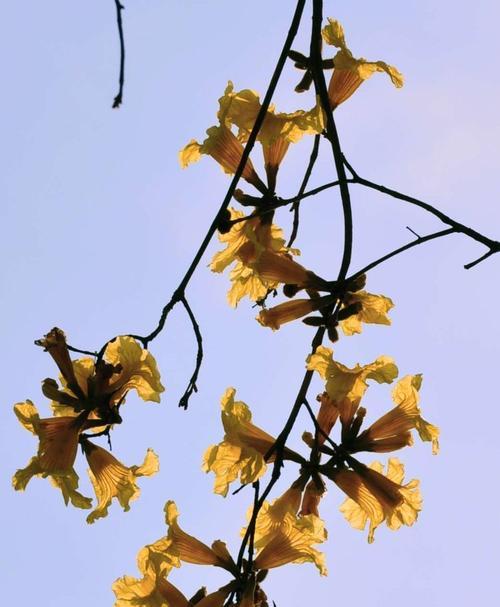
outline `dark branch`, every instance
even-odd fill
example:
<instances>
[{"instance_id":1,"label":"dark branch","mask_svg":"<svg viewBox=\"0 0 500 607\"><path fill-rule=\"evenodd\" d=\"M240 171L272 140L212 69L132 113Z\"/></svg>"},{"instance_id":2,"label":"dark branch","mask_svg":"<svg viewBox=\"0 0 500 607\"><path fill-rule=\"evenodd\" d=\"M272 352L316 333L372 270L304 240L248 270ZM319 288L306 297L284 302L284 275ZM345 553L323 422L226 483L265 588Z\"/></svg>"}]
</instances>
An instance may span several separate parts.
<instances>
[{"instance_id":1,"label":"dark branch","mask_svg":"<svg viewBox=\"0 0 500 607\"><path fill-rule=\"evenodd\" d=\"M113 101L112 108L114 109L119 108L122 103L124 82L125 60L125 47L122 18L122 12L125 7L121 4L120 0L115 0L116 16L120 46L120 59L119 82L119 90Z\"/></svg>"},{"instance_id":2,"label":"dark branch","mask_svg":"<svg viewBox=\"0 0 500 607\"><path fill-rule=\"evenodd\" d=\"M369 264L349 277L348 281L353 280L389 259L403 252L428 241L452 234L458 232L453 228L448 228L448 229L437 232L421 237L420 236L413 241L400 247Z\"/></svg>"},{"instance_id":3,"label":"dark branch","mask_svg":"<svg viewBox=\"0 0 500 607\"><path fill-rule=\"evenodd\" d=\"M360 177L344 157L344 163L353 175L352 183L358 184L375 190L394 198L407 202L425 210L453 228L455 232L464 234L482 244L488 248L489 252L471 264L464 266L467 270L475 265L487 257L495 253L500 252L500 242L491 239L455 220L430 204L416 198L407 195Z\"/></svg>"},{"instance_id":4,"label":"dark branch","mask_svg":"<svg viewBox=\"0 0 500 607\"><path fill-rule=\"evenodd\" d=\"M321 105L324 111L326 120L326 138L330 141L339 183L344 219L344 244L342 260L337 281L343 281L347 274L351 260L353 231L351 203L347 177L345 173L344 160L337 131L330 104L322 63L322 38L321 33L323 5L322 0L313 0L313 6L312 29L310 49L310 58L316 93L319 97Z\"/></svg>"},{"instance_id":5,"label":"dark branch","mask_svg":"<svg viewBox=\"0 0 500 607\"><path fill-rule=\"evenodd\" d=\"M73 352L91 356L96 357L98 356L98 353L96 352L89 351L76 348L69 345L67 345L67 348L68 350Z\"/></svg>"},{"instance_id":6,"label":"dark branch","mask_svg":"<svg viewBox=\"0 0 500 607\"><path fill-rule=\"evenodd\" d=\"M292 233L286 247L291 247L297 236L298 232L300 217L299 218L300 208L300 202L304 194L312 172L314 166L318 156L320 141L320 135L316 135L314 138L314 142L309 161L301 186L291 209L294 212Z\"/></svg>"},{"instance_id":7,"label":"dark branch","mask_svg":"<svg viewBox=\"0 0 500 607\"><path fill-rule=\"evenodd\" d=\"M189 399L193 392L198 392L197 381L203 358L203 354L202 335L198 324L193 312L189 305L187 300L184 295L181 300L181 301L190 319L197 342L197 352L195 369L189 382L188 386L185 391L179 402L179 406L187 410Z\"/></svg>"}]
</instances>

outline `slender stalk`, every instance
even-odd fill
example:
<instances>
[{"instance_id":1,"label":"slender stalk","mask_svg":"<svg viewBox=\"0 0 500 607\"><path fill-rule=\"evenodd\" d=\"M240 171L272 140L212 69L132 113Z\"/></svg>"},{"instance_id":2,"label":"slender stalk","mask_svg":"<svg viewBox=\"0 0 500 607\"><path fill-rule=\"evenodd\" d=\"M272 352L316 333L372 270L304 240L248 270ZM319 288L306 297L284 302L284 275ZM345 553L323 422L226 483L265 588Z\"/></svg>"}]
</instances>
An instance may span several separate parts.
<instances>
[{"instance_id":1,"label":"slender stalk","mask_svg":"<svg viewBox=\"0 0 500 607\"><path fill-rule=\"evenodd\" d=\"M116 9L116 16L120 47L120 57L119 80L119 90L113 101L112 108L114 109L119 108L122 103L123 97L125 62L125 47L122 18L122 12L125 8L119 0L114 0Z\"/></svg>"},{"instance_id":2,"label":"slender stalk","mask_svg":"<svg viewBox=\"0 0 500 607\"><path fill-rule=\"evenodd\" d=\"M318 155L320 143L320 135L316 135L314 138L314 142L309 161L303 180L298 193L296 197L291 210L294 212L292 232L286 247L291 247L297 236L299 227L300 217L300 202L303 197Z\"/></svg>"},{"instance_id":3,"label":"slender stalk","mask_svg":"<svg viewBox=\"0 0 500 607\"><path fill-rule=\"evenodd\" d=\"M376 260L372 262L360 270L350 276L348 280L353 280L391 258L414 247L429 241L458 232L455 228L448 228L448 229L437 232L421 237L420 236L413 241L400 247Z\"/></svg>"},{"instance_id":4,"label":"slender stalk","mask_svg":"<svg viewBox=\"0 0 500 607\"><path fill-rule=\"evenodd\" d=\"M347 275L351 259L353 233L352 212L348 182L345 171L344 160L336 127L329 101L327 88L323 70L322 57L322 38L321 33L323 6L322 0L313 0L312 32L311 36L310 55L311 67L316 91L325 114L326 122L326 137L330 141L339 183L344 219L344 244L342 260L337 280L342 282Z\"/></svg>"}]
</instances>

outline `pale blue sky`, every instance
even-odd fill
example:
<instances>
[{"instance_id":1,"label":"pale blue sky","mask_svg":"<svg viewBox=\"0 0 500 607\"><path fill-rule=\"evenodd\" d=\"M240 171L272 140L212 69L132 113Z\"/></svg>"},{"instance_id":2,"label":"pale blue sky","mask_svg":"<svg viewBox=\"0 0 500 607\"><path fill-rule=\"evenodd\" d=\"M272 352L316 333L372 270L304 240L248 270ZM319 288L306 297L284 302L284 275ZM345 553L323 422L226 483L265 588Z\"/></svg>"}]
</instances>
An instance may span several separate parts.
<instances>
[{"instance_id":1,"label":"pale blue sky","mask_svg":"<svg viewBox=\"0 0 500 607\"><path fill-rule=\"evenodd\" d=\"M219 398L227 386L236 386L238 396L252 407L255 421L274 434L280 430L301 380L311 332L299 322L274 333L255 324L255 311L244 301L235 312L226 305L227 277L208 273L208 253L187 292L203 331L206 354L198 388L187 413L175 406L192 371L196 344L183 312L174 311L163 334L152 345L167 390L160 406L128 398L124 423L113 435L114 454L128 465L140 463L148 446L161 455L161 473L141 482L142 495L127 514L114 505L108 518L87 526L84 511L67 508L46 480L34 479L24 494L11 490L10 475L33 455L37 443L14 419L12 404L30 397L47 416L47 403L40 390L40 380L57 375L52 360L32 343L55 325L65 330L72 344L93 349L117 333L149 332L187 266L225 192L229 180L209 158L182 172L176 153L192 137L200 139L215 120L217 100L230 78L239 87L264 91L289 23L295 2L161 1L126 2L127 69L124 105L119 111L109 109L116 90L118 53L113 0L79 4L60 1L12 3L5 7L0 40L4 87L0 108L3 119L1 241L3 372L1 441L3 536L1 571L4 578L2 602L22 607L111 606L111 582L125 573L136 575L135 552L164 533L162 506L167 499L176 499L183 527L208 543L221 537L236 551L250 492L225 500L210 493L213 479L199 470L204 448L220 439ZM368 327L362 335L342 340L334 347L338 359L350 366L386 353L397 360L401 374L423 372L422 406L425 416L442 428L441 454L433 458L426 443L400 453L409 478L420 477L425 502L418 524L395 533L380 528L374 545L366 544L366 534L351 529L337 510L343 498L333 486L320 507L331 537L324 546L331 575L321 580L312 565L293 565L270 573L264 589L279 606L298 607L307 604L396 606L493 604L498 595L497 570L499 540L498 429L499 256L465 272L462 265L481 255L484 248L458 235L420 247L376 270L369 276L368 289L394 298L393 327ZM432 202L448 214L493 238L500 239L499 135L498 24L500 9L494 0L465 1L325 1L325 14L342 20L353 53L395 64L406 76L405 88L396 91L384 75L377 75L335 114L345 154L362 175ZM357 187L352 189L355 229L353 270L411 238L406 225L423 234L441 226L422 211ZM338 192L330 191L304 205L299 241L304 265L330 277L336 274L342 236ZM170 577L189 597L201 584L213 589L227 578L219 572L187 565ZM289 153L280 173L281 196L295 194L312 141L305 142ZM281 111L311 107L312 97L291 92L300 76L289 63L275 101ZM367 401L371 420L390 406L389 389L373 387ZM323 154L310 184L318 185L332 178L330 153ZM306 51L310 24L308 11L294 49ZM289 234L291 218L285 209L275 219ZM81 455L78 466L84 493L90 491ZM284 491L295 470L287 470L275 496ZM297 426L295 442L309 425L305 415ZM322 389L316 381L311 396Z\"/></svg>"}]
</instances>

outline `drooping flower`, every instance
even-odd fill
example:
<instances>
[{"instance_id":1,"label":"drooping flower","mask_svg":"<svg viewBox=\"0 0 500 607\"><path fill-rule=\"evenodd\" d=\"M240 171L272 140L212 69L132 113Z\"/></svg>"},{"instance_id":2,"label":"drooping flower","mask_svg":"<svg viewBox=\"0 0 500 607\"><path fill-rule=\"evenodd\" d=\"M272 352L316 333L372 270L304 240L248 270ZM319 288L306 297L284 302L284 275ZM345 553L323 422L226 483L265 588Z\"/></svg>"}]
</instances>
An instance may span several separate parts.
<instances>
[{"instance_id":1,"label":"drooping flower","mask_svg":"<svg viewBox=\"0 0 500 607\"><path fill-rule=\"evenodd\" d=\"M143 577L139 579L129 576L125 576L115 581L113 587L117 600L114 607L126 607L130 605L139 605L143 607L187 607L193 604L173 585L166 578L174 567L180 567L182 562L200 565L211 565L225 569L235 575L236 566L224 543L218 540L213 543L211 548L180 528L178 521L179 514L176 505L173 501L167 501L164 510L168 530L167 535L140 550L137 559L138 567ZM205 591L196 605L203 607L221 607L234 586L230 584L207 596Z\"/></svg>"},{"instance_id":2,"label":"drooping flower","mask_svg":"<svg viewBox=\"0 0 500 607\"><path fill-rule=\"evenodd\" d=\"M325 296L325 297L305 299L296 299L279 304L268 309L263 309L256 318L259 323L263 326L271 328L273 330L278 330L284 324L303 317L311 312L322 308L334 302L337 297L331 296Z\"/></svg>"},{"instance_id":3,"label":"drooping flower","mask_svg":"<svg viewBox=\"0 0 500 607\"><path fill-rule=\"evenodd\" d=\"M93 359L87 358L71 361L64 334L60 329L55 328L42 339L36 342L49 352L58 365L61 372L60 381L63 389L59 389L56 381L52 379L45 379L41 386L45 395L53 400L52 407L56 415L74 415L78 412L86 410L91 412L90 418L99 416L104 423L119 421L113 417L118 405L122 405L128 392L134 389L140 398L146 401L160 402L160 393L164 391L155 359L149 351L142 348L133 337L121 336L107 344L103 358L96 363Z\"/></svg>"},{"instance_id":4,"label":"drooping flower","mask_svg":"<svg viewBox=\"0 0 500 607\"><path fill-rule=\"evenodd\" d=\"M392 358L385 356L380 356L373 362L362 366L358 364L353 368L349 368L333 359L333 350L320 345L314 353L307 358L307 366L308 370L316 370L326 382L325 388L328 396L338 410L343 429L344 440L350 429L360 402L368 386L367 380L371 379L379 383L390 383L398 376L398 370Z\"/></svg>"},{"instance_id":5,"label":"drooping flower","mask_svg":"<svg viewBox=\"0 0 500 607\"><path fill-rule=\"evenodd\" d=\"M151 607L189 607L192 605L185 596L176 587L163 577L158 577L146 575L140 580L131 576L124 576L116 580L113 584L112 589L116 596L115 607L128 607L132 606Z\"/></svg>"},{"instance_id":6,"label":"drooping flower","mask_svg":"<svg viewBox=\"0 0 500 607\"><path fill-rule=\"evenodd\" d=\"M203 470L215 473L214 493L226 496L231 483L239 477L241 483L245 484L255 482L265 473L267 467L265 457L275 444L275 438L253 424L251 412L248 406L243 402L234 400L236 390L228 387L221 400L222 412L221 416L225 434L222 442L207 449L203 458ZM302 458L287 447L283 452L284 459L291 459L302 463ZM275 454L268 456L267 462L274 462Z\"/></svg>"},{"instance_id":7,"label":"drooping flower","mask_svg":"<svg viewBox=\"0 0 500 607\"><path fill-rule=\"evenodd\" d=\"M90 474L98 500L98 505L88 518L89 523L107 514L107 508L113 497L117 497L126 511L129 501L137 497L139 491L135 483L136 476L153 474L157 469L157 459L151 450L142 466L126 467L105 450L88 442L85 430L109 432L110 425L122 421L118 411L130 390L135 390L143 400L159 401L159 395L163 388L154 358L131 337L120 336L108 344L101 358L86 358L74 361L70 358L65 336L61 329L53 328L43 339L36 341L51 354L61 373L60 380L61 388L54 379L45 379L42 384L43 393L51 400L54 417L41 419L36 408L31 401L15 404L14 411L22 425L40 439L37 455L31 459L27 467L16 472L13 479L15 490L23 490L33 476L49 477L52 485L61 490L65 502L81 508L91 508L92 502L77 491L79 477L73 468L79 443L85 447L90 465Z\"/></svg>"},{"instance_id":8,"label":"drooping flower","mask_svg":"<svg viewBox=\"0 0 500 607\"><path fill-rule=\"evenodd\" d=\"M271 105L267 111L262 125L257 136L257 140L262 146L265 167L269 191L274 193L276 185L276 178L279 167L291 143L297 143L303 136L321 133L324 127L324 117L319 102L310 111L300 110L290 113L276 113L274 105ZM252 130L261 107L259 95L250 89L245 89L234 93L233 84L229 82L224 95L225 100L224 115L227 122L235 125L238 129L238 139L246 142Z\"/></svg>"},{"instance_id":9,"label":"drooping flower","mask_svg":"<svg viewBox=\"0 0 500 607\"><path fill-rule=\"evenodd\" d=\"M327 570L325 562L325 555L312 546L324 542L327 538L327 532L321 519L313 514L299 517L288 512L280 526L271 534L255 558L254 565L256 569L270 569L290 563L298 563L311 562L315 564L321 575L327 575Z\"/></svg>"},{"instance_id":10,"label":"drooping flower","mask_svg":"<svg viewBox=\"0 0 500 607\"><path fill-rule=\"evenodd\" d=\"M91 500L83 496L76 490L78 486L78 476L73 467L76 456L80 432L85 428L87 423L84 416L72 417L56 417L44 419L40 419L37 409L30 400L23 403L19 403L14 406L14 411L20 422L28 431L39 437L39 445L37 455L33 457L25 468L17 471L13 478L13 486L15 490L24 490L33 476L49 477L53 486L60 489L66 504L70 501L75 506L81 508L91 508Z\"/></svg>"},{"instance_id":11,"label":"drooping flower","mask_svg":"<svg viewBox=\"0 0 500 607\"><path fill-rule=\"evenodd\" d=\"M333 60L334 70L328 88L328 93L331 106L334 109L349 98L359 87L363 82L369 78L376 72L386 72L397 89L403 86L403 77L397 69L382 61L371 62L363 58L355 58L346 44L342 25L336 20L328 18L328 25L323 28L322 33L323 39L326 43L339 49Z\"/></svg>"},{"instance_id":12,"label":"drooping flower","mask_svg":"<svg viewBox=\"0 0 500 607\"><path fill-rule=\"evenodd\" d=\"M229 82L219 102L219 109L218 113L219 125L207 129L208 138L201 144L192 139L179 154L180 163L183 168L196 161L204 154L211 155L221 166L226 173L232 174L236 172L244 149L242 144L247 141L261 107L259 95L248 88L235 93L233 83ZM267 177L267 187L258 176L250 159L247 160L242 177L264 195L275 192L277 172L290 144L299 141L304 135L321 133L323 126L323 114L318 103L311 111L300 110L290 113L276 113L273 105L269 107L257 137L262 146ZM239 131L236 136L231 129L235 125Z\"/></svg>"},{"instance_id":13,"label":"drooping flower","mask_svg":"<svg viewBox=\"0 0 500 607\"><path fill-rule=\"evenodd\" d=\"M251 243L255 249L254 258L265 252L269 252L284 255L299 254L299 250L286 248L281 228L271 223L267 223L261 218L255 217L233 224L229 232L219 235L219 240L226 245L224 249L215 254L210 263L210 270L218 273L223 272L229 265L234 264L230 274L230 279L232 284L227 296L231 306L235 307L242 298L246 296L253 301L257 301L265 296L268 291L277 287L279 282L263 275L253 266L244 262L239 254L243 246ZM245 217L243 212L230 208L230 220Z\"/></svg>"},{"instance_id":14,"label":"drooping flower","mask_svg":"<svg viewBox=\"0 0 500 607\"><path fill-rule=\"evenodd\" d=\"M349 496L340 508L345 517L354 528L363 530L369 520L369 529L368 542L373 543L375 529L384 521L390 529L397 530L403 525L411 526L415 522L422 507L422 500L419 488L419 481L415 479L403 485L404 473L404 465L396 458L389 458L387 473L383 474L383 465L379 462L372 463L369 467L359 466L356 471L341 470L330 478Z\"/></svg>"},{"instance_id":15,"label":"drooping flower","mask_svg":"<svg viewBox=\"0 0 500 607\"><path fill-rule=\"evenodd\" d=\"M137 478L143 476L151 476L157 473L159 469L159 462L158 457L152 449L148 450L142 465L128 467L124 465L105 449L85 439L81 443L89 464L89 476L95 491L98 502L96 507L87 518L87 523L94 523L97 519L107 516L109 507L113 498L117 498L124 511L129 511L131 502L139 497L140 490L136 483Z\"/></svg>"}]
</instances>

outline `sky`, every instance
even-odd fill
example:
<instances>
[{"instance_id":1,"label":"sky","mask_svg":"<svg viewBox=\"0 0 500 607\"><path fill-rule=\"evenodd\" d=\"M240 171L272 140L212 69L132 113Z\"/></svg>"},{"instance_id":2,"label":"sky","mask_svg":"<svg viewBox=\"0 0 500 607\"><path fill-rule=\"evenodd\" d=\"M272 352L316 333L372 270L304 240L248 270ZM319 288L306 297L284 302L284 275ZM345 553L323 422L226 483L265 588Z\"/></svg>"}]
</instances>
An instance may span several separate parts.
<instances>
[{"instance_id":1,"label":"sky","mask_svg":"<svg viewBox=\"0 0 500 607\"><path fill-rule=\"evenodd\" d=\"M217 102L228 82L264 93L288 28L295 2L128 1L124 13L127 54L124 104L118 111L110 108L117 90L118 46L113 2L53 2L10 3L4 10L0 40L4 93L0 99L3 128L0 226L3 368L0 438L4 604L49 607L112 606L111 582L123 574L137 575L134 556L141 547L164 535L163 505L168 498L177 501L182 528L208 543L220 538L235 552L251 495L248 489L225 499L211 493L213 478L200 470L203 450L222 439L218 401L228 385L252 408L255 422L274 435L280 431L301 381L312 332L299 321L274 332L255 323L256 310L244 300L235 311L226 304L227 275L212 275L206 266L219 245L214 239L186 292L204 335L205 356L198 387L187 412L176 407L193 368L196 346L188 320L180 308L172 313L162 334L151 345L167 389L160 404L144 403L131 394L124 409L125 421L113 434L113 453L127 465L139 464L149 446L160 455L160 473L140 481L142 495L126 514L114 503L107 518L87 526L84 511L65 507L60 495L44 479L33 479L24 493L13 491L10 478L36 451L36 440L17 423L11 405L30 398L44 417L50 413L39 382L57 374L51 358L32 343L57 325L73 345L94 350L116 334L149 332L185 271L230 183L210 157L183 171L176 154L192 137L200 140L216 120ZM367 289L393 298L392 327L373 326L334 345L335 356L349 367L386 354L394 357L402 374L423 373L422 404L425 417L442 428L441 453L435 457L423 442L397 454L406 465L408 478L421 478L424 507L415 526L395 532L380 527L374 545L366 543L366 533L351 529L338 510L343 495L332 486L320 506L330 537L324 545L330 576L321 579L312 564L292 565L272 571L263 587L277 605L334 604L395 606L491 604L498 595L496 566L499 540L498 428L499 257L492 257L468 272L462 266L482 255L484 247L458 234L420 246L370 272ZM500 85L495 67L500 48L497 26L500 10L496 1L325 1L325 15L340 19L353 54L395 64L405 76L405 86L397 91L384 74L377 74L334 114L345 155L362 176L430 202L452 217L494 239L500 239L499 120ZM353 271L412 238L406 226L423 235L443 226L421 210L355 185L352 189L354 221ZM299 236L302 264L322 275L335 277L341 256L342 221L338 191L330 190L304 205ZM280 196L292 196L297 190L313 141L306 139L289 152L280 172ZM214 590L227 579L222 572L186 565L169 578L190 597L202 584ZM292 92L301 75L288 63L274 101L281 112L312 107L313 95ZM365 400L373 420L390 407L390 388L373 386ZM331 154L323 149L310 183L315 186L333 180ZM294 49L307 52L311 13L306 12ZM290 443L301 451L300 434L311 427L302 415ZM91 492L82 455L76 462L84 494ZM282 209L275 220L289 235L291 214ZM287 488L295 470L286 468L274 498ZM323 390L316 379L310 394Z\"/></svg>"}]
</instances>

